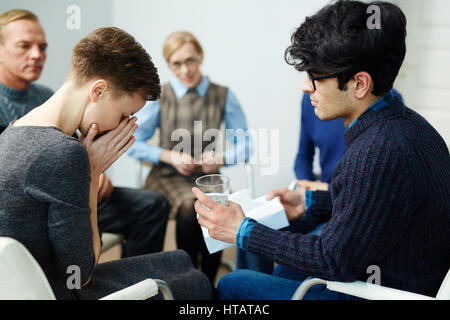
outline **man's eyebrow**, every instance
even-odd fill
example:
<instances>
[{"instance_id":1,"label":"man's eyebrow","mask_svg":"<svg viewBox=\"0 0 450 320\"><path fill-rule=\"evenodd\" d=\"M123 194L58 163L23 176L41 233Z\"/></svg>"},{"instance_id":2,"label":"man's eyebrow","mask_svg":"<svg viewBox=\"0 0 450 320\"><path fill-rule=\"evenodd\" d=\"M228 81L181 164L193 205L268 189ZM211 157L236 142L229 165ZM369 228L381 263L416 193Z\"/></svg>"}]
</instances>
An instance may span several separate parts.
<instances>
[{"instance_id":1,"label":"man's eyebrow","mask_svg":"<svg viewBox=\"0 0 450 320\"><path fill-rule=\"evenodd\" d=\"M15 42L16 45L21 44L29 44L34 42L29 40L23 39L21 39ZM47 42L43 42L38 44L40 45L38 46L43 46L48 47L48 43Z\"/></svg>"},{"instance_id":2,"label":"man's eyebrow","mask_svg":"<svg viewBox=\"0 0 450 320\"><path fill-rule=\"evenodd\" d=\"M27 44L31 42L32 41L21 39L17 41L16 40L16 44L26 43Z\"/></svg>"}]
</instances>

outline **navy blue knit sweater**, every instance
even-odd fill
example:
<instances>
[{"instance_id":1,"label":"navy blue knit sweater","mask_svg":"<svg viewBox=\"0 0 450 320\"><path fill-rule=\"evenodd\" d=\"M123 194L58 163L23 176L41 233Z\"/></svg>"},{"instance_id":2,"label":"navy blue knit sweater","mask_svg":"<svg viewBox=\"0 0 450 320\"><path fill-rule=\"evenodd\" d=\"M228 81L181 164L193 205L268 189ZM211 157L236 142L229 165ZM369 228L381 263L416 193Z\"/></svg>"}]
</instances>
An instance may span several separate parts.
<instances>
[{"instance_id":1,"label":"navy blue knit sweater","mask_svg":"<svg viewBox=\"0 0 450 320\"><path fill-rule=\"evenodd\" d=\"M331 181L330 192L319 191L313 193L313 204L310 215L329 221L324 228L321 237L273 230L255 223L247 243L248 250L309 275L335 281L366 281L374 272L368 266L377 265L381 272L381 285L432 296L436 295L439 287L450 267L450 157L448 149L442 138L430 124L414 111L408 108L397 98L390 106L361 116L356 124L347 130L344 137L348 150L337 165Z\"/></svg>"}]
</instances>

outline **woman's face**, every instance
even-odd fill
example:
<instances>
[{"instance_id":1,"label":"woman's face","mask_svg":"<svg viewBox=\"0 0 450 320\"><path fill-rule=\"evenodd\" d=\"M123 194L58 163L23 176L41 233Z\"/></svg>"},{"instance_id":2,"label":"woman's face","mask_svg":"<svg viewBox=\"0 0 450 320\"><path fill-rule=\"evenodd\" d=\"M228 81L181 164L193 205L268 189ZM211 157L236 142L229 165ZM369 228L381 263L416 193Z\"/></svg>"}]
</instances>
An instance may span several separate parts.
<instances>
[{"instance_id":1,"label":"woman's face","mask_svg":"<svg viewBox=\"0 0 450 320\"><path fill-rule=\"evenodd\" d=\"M116 128L117 128L122 119L127 118L136 113L145 105L146 101L142 96L136 93L119 95L119 97L113 96L111 92L107 90L101 94L105 96L90 104L85 111L80 127L80 132L85 136L86 136L91 125L95 123L98 125L98 136Z\"/></svg>"},{"instance_id":2,"label":"woman's face","mask_svg":"<svg viewBox=\"0 0 450 320\"><path fill-rule=\"evenodd\" d=\"M169 61L169 65L171 69L174 74L184 86L190 89L195 87L201 82L201 77L200 66L202 62L202 57L196 50L194 46L190 43L185 43L181 48L177 50L170 56Z\"/></svg>"}]
</instances>

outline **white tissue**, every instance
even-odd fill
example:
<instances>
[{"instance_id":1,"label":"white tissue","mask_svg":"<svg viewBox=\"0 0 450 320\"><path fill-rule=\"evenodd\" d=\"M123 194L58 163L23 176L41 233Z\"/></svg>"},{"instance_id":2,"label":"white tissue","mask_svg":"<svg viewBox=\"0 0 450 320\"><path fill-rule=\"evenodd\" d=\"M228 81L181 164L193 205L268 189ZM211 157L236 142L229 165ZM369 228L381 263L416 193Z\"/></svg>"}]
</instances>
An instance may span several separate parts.
<instances>
[{"instance_id":1,"label":"white tissue","mask_svg":"<svg viewBox=\"0 0 450 320\"><path fill-rule=\"evenodd\" d=\"M270 228L277 230L285 227L289 225L284 209L278 198L273 199L269 201L266 200L266 195L253 200L249 189L244 189L228 196L228 200L238 203L243 209L245 215ZM202 227L203 236L209 252L214 253L235 245L214 239L209 235L208 230L204 227Z\"/></svg>"}]
</instances>

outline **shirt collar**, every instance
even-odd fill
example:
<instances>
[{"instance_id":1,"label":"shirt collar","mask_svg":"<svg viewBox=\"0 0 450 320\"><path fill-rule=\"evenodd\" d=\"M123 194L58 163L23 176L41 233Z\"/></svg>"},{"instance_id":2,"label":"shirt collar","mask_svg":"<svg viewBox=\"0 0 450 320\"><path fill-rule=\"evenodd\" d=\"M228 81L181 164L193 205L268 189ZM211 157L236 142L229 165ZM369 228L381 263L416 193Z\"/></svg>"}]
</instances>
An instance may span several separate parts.
<instances>
[{"instance_id":1,"label":"shirt collar","mask_svg":"<svg viewBox=\"0 0 450 320\"><path fill-rule=\"evenodd\" d=\"M368 112L379 110L392 104L394 100L394 97L391 89L387 94L380 98L367 109L363 114L364 114ZM348 128L352 127L358 120L358 118L357 118L350 124Z\"/></svg>"},{"instance_id":2,"label":"shirt collar","mask_svg":"<svg viewBox=\"0 0 450 320\"><path fill-rule=\"evenodd\" d=\"M183 85L176 76L172 76L170 80L170 82L171 86L175 93L178 99L179 99L183 97L187 94L188 90L188 88ZM210 81L209 83L209 78L205 76L202 76L202 78L200 82L196 87L197 92L200 97L204 97L209 87Z\"/></svg>"}]
</instances>

